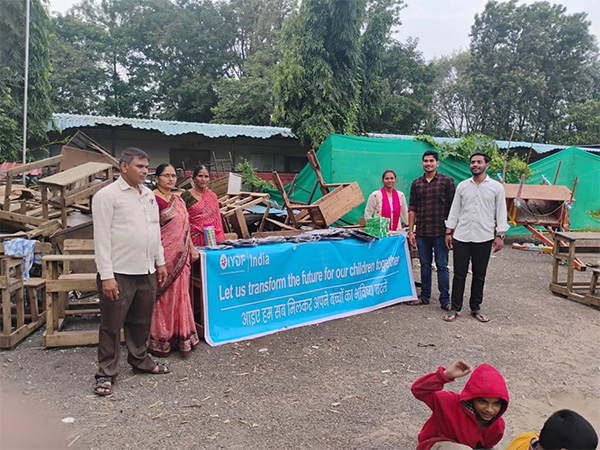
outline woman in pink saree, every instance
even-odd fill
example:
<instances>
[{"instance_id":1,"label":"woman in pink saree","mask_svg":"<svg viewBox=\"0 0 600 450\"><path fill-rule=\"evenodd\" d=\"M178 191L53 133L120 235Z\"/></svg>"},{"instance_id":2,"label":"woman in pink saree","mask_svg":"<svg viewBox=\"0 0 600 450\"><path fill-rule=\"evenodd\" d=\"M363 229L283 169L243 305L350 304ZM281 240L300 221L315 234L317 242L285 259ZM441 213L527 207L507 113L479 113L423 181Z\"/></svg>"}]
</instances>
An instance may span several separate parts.
<instances>
[{"instance_id":1,"label":"woman in pink saree","mask_svg":"<svg viewBox=\"0 0 600 450\"><path fill-rule=\"evenodd\" d=\"M189 216L184 201L178 196L170 193L177 179L175 170L171 165L163 164L156 169L157 188L154 192L159 209L159 217L161 229L161 239L167 267L168 276L163 286L159 288L153 314L150 337L149 351L156 356L165 357L169 355L172 350L178 350L181 355L188 355L199 343L199 338L196 330L190 297L190 263L198 259L199 255L192 245L190 234Z\"/></svg>"},{"instance_id":2,"label":"woman in pink saree","mask_svg":"<svg viewBox=\"0 0 600 450\"><path fill-rule=\"evenodd\" d=\"M213 226L215 233L216 242L219 243L225 240L218 199L215 193L214 193L207 188L210 181L210 175L206 166L201 165L193 171L193 179L194 187L188 191L182 193L181 197L185 202L190 216L191 236L194 246L206 246L205 231L205 226Z\"/></svg>"}]
</instances>

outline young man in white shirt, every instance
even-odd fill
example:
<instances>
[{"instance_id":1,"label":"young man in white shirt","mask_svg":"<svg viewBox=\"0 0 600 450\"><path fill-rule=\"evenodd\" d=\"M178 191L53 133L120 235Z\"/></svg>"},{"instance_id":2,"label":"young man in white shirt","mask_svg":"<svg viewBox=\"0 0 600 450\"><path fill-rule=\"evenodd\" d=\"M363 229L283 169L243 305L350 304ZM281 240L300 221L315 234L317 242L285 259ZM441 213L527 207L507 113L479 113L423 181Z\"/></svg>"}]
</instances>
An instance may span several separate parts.
<instances>
[{"instance_id":1,"label":"young man in white shirt","mask_svg":"<svg viewBox=\"0 0 600 450\"><path fill-rule=\"evenodd\" d=\"M454 273L451 298L452 309L444 316L444 320L450 322L456 319L462 308L466 277L470 261L472 269L472 278L470 302L471 315L481 322L489 322L488 318L481 310L486 273L491 251L497 252L503 248L504 234L508 229L505 193L502 185L488 176L486 171L489 167L490 157L486 154L478 152L470 156L470 168L472 177L458 184L446 224L445 242L448 248L453 250Z\"/></svg>"},{"instance_id":2,"label":"young man in white shirt","mask_svg":"<svg viewBox=\"0 0 600 450\"><path fill-rule=\"evenodd\" d=\"M169 373L166 366L158 364L152 360L147 351L150 329L157 286L165 281L167 274L161 242L158 207L153 192L143 185L148 171L149 156L139 148L128 148L123 153L120 161L121 175L117 181L99 191L93 198L93 216L95 257L98 273L97 280L100 297L101 319L98 350L98 368L94 393L101 396L110 395L118 372L120 349L120 329L124 329L129 364L140 371L155 374Z\"/></svg>"}]
</instances>

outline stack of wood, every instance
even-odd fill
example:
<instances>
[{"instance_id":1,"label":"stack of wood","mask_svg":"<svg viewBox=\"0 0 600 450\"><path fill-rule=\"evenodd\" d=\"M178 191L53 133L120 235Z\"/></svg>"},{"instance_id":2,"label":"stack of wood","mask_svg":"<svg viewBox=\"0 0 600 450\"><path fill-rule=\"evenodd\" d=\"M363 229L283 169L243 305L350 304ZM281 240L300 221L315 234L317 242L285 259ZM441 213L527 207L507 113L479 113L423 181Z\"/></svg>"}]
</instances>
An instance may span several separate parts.
<instances>
[{"instance_id":1,"label":"stack of wood","mask_svg":"<svg viewBox=\"0 0 600 450\"><path fill-rule=\"evenodd\" d=\"M24 237L30 239L49 236L61 227L60 222L56 218L61 216L61 208L47 205L46 214L44 212L41 193L37 190L29 189L24 184L16 184L16 178L20 176L24 178L28 172L38 169L42 169L42 176L46 173L59 172L63 156L61 155L12 168L5 172L6 184L0 187L0 195L3 199L0 214L0 222L16 232L0 234L0 239L16 237Z\"/></svg>"}]
</instances>

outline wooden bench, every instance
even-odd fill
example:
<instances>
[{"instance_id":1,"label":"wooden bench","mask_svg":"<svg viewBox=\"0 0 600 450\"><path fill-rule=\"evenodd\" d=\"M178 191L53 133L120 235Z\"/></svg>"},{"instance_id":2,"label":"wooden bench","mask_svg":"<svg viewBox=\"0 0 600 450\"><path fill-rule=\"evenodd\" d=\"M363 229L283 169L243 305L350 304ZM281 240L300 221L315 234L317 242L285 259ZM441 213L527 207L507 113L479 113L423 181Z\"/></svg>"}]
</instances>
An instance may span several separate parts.
<instances>
[{"instance_id":1,"label":"wooden bench","mask_svg":"<svg viewBox=\"0 0 600 450\"><path fill-rule=\"evenodd\" d=\"M75 167L49 177L40 180L42 201L42 213L44 218L48 220L48 206L53 204L61 208L61 224L63 228L67 228L67 207L73 205L87 198L91 209L91 199L94 194L104 187L112 183L113 179L112 164L95 162L91 162ZM56 193L52 197L50 193Z\"/></svg>"},{"instance_id":2,"label":"wooden bench","mask_svg":"<svg viewBox=\"0 0 600 450\"><path fill-rule=\"evenodd\" d=\"M576 263L586 255L593 256L595 259L600 252L600 232L556 232L554 237L555 241L553 249L553 264L552 279L550 283L549 288L553 293L561 295L578 302L600 308L600 303L598 295L596 293L596 288L598 277L598 269L585 266L581 267L583 271L592 270L591 281L576 281L575 277L578 264ZM565 261L567 272L566 281L561 281L559 275L559 268L561 261ZM567 243L567 247L560 247L559 241Z\"/></svg>"},{"instance_id":3,"label":"wooden bench","mask_svg":"<svg viewBox=\"0 0 600 450\"><path fill-rule=\"evenodd\" d=\"M46 269L46 298L47 322L46 331L44 335L44 346L49 347L57 347L81 345L93 345L98 343L98 330L70 331L64 330L68 317L87 314L100 314L99 302L69 302L68 293L72 291L97 291L95 264L93 250L93 240L80 239L76 240L65 239L63 246L63 255L50 255L43 258ZM72 273L74 265L83 263L94 270L81 273Z\"/></svg>"},{"instance_id":4,"label":"wooden bench","mask_svg":"<svg viewBox=\"0 0 600 450\"><path fill-rule=\"evenodd\" d=\"M0 337L0 348L12 348L43 325L46 320L45 297L46 279L42 265L42 277L31 277L26 281L22 279L22 256L4 256L4 245L0 242L0 257L8 259L14 259L13 264L21 260L21 268L12 283L15 283L16 277L21 276L21 282L25 295L21 302L21 294L17 293L15 306L10 303L13 290L1 288L3 305L2 311L3 331ZM48 255L52 249L51 244L43 242L37 242L33 252ZM10 268L4 266L1 270L3 278L5 272L10 272ZM13 322L17 324L13 332L10 327ZM16 315L12 316L13 309ZM0 281L0 285L6 284ZM5 264L9 264L6 260Z\"/></svg>"},{"instance_id":5,"label":"wooden bench","mask_svg":"<svg viewBox=\"0 0 600 450\"><path fill-rule=\"evenodd\" d=\"M589 289L588 293L585 295L584 300L588 303L596 307L600 307L600 296L597 292L598 279L600 275L600 268L593 267L595 268L587 268L592 272L591 277Z\"/></svg>"}]
</instances>

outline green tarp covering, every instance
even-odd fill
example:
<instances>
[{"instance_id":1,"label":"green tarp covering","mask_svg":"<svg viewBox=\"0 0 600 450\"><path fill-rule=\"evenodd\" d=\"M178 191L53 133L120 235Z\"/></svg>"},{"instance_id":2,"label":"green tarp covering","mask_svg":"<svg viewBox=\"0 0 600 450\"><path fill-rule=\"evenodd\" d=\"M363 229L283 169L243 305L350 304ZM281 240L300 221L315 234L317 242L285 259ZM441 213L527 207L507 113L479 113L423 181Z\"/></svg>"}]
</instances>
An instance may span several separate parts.
<instances>
[{"instance_id":1,"label":"green tarp covering","mask_svg":"<svg viewBox=\"0 0 600 450\"><path fill-rule=\"evenodd\" d=\"M576 177L578 180L574 195L575 201L570 212L571 230L593 229L600 230L600 219L592 217L592 213L599 218L600 210L600 157L575 147L570 147L529 165L532 173L526 182L528 184L541 184L544 176L552 184L560 161L561 164L559 174L555 184L566 186L572 190ZM526 234L527 232L522 226L515 229L511 229L509 234Z\"/></svg>"},{"instance_id":2,"label":"green tarp covering","mask_svg":"<svg viewBox=\"0 0 600 450\"><path fill-rule=\"evenodd\" d=\"M397 173L396 189L403 191L408 200L411 182L423 174L422 163L422 153L434 148L427 143L408 140L385 139L338 135L329 135L317 152L324 180L329 183L358 181L366 201L343 218L355 224L363 216L367 198L374 191L382 188L381 176L384 170L391 169ZM316 182L316 176L311 166L307 165L298 175L292 199L306 202ZM439 171L453 178L456 183L471 176L468 165L450 158L440 162ZM269 193L281 205L281 198L277 190ZM321 196L318 187L313 201Z\"/></svg>"},{"instance_id":3,"label":"green tarp covering","mask_svg":"<svg viewBox=\"0 0 600 450\"><path fill-rule=\"evenodd\" d=\"M358 181L366 201L343 218L355 223L363 216L365 204L370 193L382 187L381 176L384 170L391 169L397 173L396 188L404 193L409 200L410 186L413 180L423 174L421 162L423 153L427 150L434 149L428 143L409 140L385 139L338 135L330 135L316 152L320 162L324 179L329 183ZM600 229L600 221L597 217L600 213L600 156L586 152L576 147L571 147L529 165L533 173L526 182L530 184L541 184L543 175L552 183L559 163L562 162L557 183L572 188L575 178L578 178L573 207L571 213L571 230L590 229ZM316 183L316 176L309 164L298 175L292 196L292 200L307 201ZM439 171L453 178L457 184L471 175L468 164L450 157L440 162ZM508 234L530 234L522 227L511 228ZM281 204L281 198L277 190L270 190L271 197ZM322 196L317 188L313 201Z\"/></svg>"}]
</instances>

